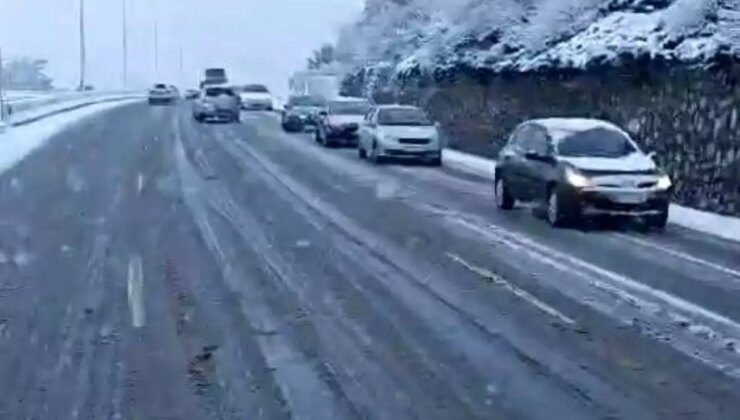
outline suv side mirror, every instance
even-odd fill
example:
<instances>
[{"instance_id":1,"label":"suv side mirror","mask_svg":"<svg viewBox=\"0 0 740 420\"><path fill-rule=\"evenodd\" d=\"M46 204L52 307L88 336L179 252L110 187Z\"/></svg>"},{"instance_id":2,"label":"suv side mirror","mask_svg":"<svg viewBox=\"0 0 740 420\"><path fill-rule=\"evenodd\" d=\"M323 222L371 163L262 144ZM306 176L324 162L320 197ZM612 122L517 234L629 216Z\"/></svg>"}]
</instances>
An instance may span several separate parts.
<instances>
[{"instance_id":1,"label":"suv side mirror","mask_svg":"<svg viewBox=\"0 0 740 420\"><path fill-rule=\"evenodd\" d=\"M657 155L658 154L654 151L651 151L647 153L647 157L650 159L654 159Z\"/></svg>"}]
</instances>

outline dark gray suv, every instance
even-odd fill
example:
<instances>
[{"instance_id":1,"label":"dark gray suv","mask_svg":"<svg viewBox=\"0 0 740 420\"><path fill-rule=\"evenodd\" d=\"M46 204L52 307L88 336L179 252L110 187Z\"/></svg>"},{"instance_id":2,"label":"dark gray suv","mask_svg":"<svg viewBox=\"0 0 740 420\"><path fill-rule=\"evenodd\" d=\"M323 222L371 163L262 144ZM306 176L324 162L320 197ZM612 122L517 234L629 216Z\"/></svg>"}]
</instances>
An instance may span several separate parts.
<instances>
[{"instance_id":1,"label":"dark gray suv","mask_svg":"<svg viewBox=\"0 0 740 420\"><path fill-rule=\"evenodd\" d=\"M554 226L576 224L585 217L602 216L617 216L642 218L651 226L662 229L667 224L672 183L668 176L657 168L652 158L641 151L628 134L611 123L589 119L553 118L527 121L516 128L500 154L495 173L495 187L497 206L502 209L512 209L516 200L542 203L547 210L548 221Z\"/></svg>"}]
</instances>

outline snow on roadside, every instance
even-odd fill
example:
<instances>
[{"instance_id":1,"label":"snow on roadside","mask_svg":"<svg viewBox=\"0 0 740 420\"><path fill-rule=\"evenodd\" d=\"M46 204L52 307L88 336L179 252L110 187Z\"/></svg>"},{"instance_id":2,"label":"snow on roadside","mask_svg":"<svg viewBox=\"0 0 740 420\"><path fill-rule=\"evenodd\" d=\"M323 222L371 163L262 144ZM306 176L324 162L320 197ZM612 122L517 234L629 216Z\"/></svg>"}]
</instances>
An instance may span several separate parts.
<instances>
[{"instance_id":1,"label":"snow on roadside","mask_svg":"<svg viewBox=\"0 0 740 420\"><path fill-rule=\"evenodd\" d=\"M740 241L740 219L728 216L723 216L690 208L677 205L671 205L669 222L694 230L712 234L722 238L734 241Z\"/></svg>"},{"instance_id":2,"label":"snow on roadside","mask_svg":"<svg viewBox=\"0 0 740 420\"><path fill-rule=\"evenodd\" d=\"M23 110L14 112L7 122L5 123L9 125L18 125L52 114L71 109L103 102L121 100L129 98L135 95L129 94L103 94L102 95L66 98L59 98L33 106L30 106Z\"/></svg>"},{"instance_id":3,"label":"snow on roadside","mask_svg":"<svg viewBox=\"0 0 740 420\"><path fill-rule=\"evenodd\" d=\"M492 179L494 175L496 164L494 160L481 157L450 149L443 149L443 162L445 166L470 174L480 176L485 176Z\"/></svg>"},{"instance_id":4,"label":"snow on roadside","mask_svg":"<svg viewBox=\"0 0 740 420\"><path fill-rule=\"evenodd\" d=\"M740 242L740 218L725 216L681 206L673 203L670 208L669 223L729 240ZM466 173L487 178L492 178L494 173L496 164L494 160L472 155L446 148L443 153L443 164L447 167Z\"/></svg>"},{"instance_id":5,"label":"snow on roadside","mask_svg":"<svg viewBox=\"0 0 740 420\"><path fill-rule=\"evenodd\" d=\"M49 117L29 125L21 127L8 128L4 133L0 132L0 175L17 164L36 149L44 145L50 138L69 127L83 120L117 107L139 101L141 99L131 99L90 105L76 110Z\"/></svg>"}]
</instances>

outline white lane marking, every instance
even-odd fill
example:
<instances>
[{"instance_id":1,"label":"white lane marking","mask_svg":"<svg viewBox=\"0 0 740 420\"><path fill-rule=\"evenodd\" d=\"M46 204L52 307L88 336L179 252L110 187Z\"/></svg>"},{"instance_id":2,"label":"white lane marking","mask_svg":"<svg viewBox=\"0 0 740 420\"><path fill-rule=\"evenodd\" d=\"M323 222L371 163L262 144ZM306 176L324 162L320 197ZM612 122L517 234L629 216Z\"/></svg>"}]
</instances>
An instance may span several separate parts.
<instances>
[{"instance_id":1,"label":"white lane marking","mask_svg":"<svg viewBox=\"0 0 740 420\"><path fill-rule=\"evenodd\" d=\"M550 306L524 290L510 283L498 275L486 269L470 263L454 253L447 252L446 256L479 276L500 286L507 290L516 296L528 302L548 315L558 319L562 322L569 325L574 325L577 323L574 320L556 309Z\"/></svg>"},{"instance_id":2,"label":"white lane marking","mask_svg":"<svg viewBox=\"0 0 740 420\"><path fill-rule=\"evenodd\" d=\"M141 195L144 185L144 178L143 174L139 173L137 176L137 182L136 180L137 190L137 195Z\"/></svg>"},{"instance_id":3,"label":"white lane marking","mask_svg":"<svg viewBox=\"0 0 740 420\"><path fill-rule=\"evenodd\" d=\"M128 266L128 279L127 283L128 299L129 306L132 318L132 325L136 328L142 328L145 324L145 311L143 299L144 289L144 281L141 257L135 256L130 258Z\"/></svg>"},{"instance_id":4,"label":"white lane marking","mask_svg":"<svg viewBox=\"0 0 740 420\"><path fill-rule=\"evenodd\" d=\"M651 248L688 261L700 265L716 270L735 277L740 278L740 271L729 268L713 262L708 261L674 249L660 245L638 238L623 234L616 234L616 236L640 245Z\"/></svg>"},{"instance_id":5,"label":"white lane marking","mask_svg":"<svg viewBox=\"0 0 740 420\"><path fill-rule=\"evenodd\" d=\"M487 228L499 235L517 242L521 245L566 262L574 266L611 280L627 289L646 294L672 306L707 318L713 321L740 331L740 326L734 321L724 316L664 291L654 288L628 277L603 268L536 242L522 235L489 224Z\"/></svg>"},{"instance_id":6,"label":"white lane marking","mask_svg":"<svg viewBox=\"0 0 740 420\"><path fill-rule=\"evenodd\" d=\"M647 316L648 335L655 331L672 338L669 342L675 349L734 378L740 378L740 350L733 344L740 341L740 325L728 318L663 291L653 289L634 280L595 266L567 255L538 244L516 234L510 234L495 226L483 226L458 218L448 220L492 241L522 252L538 261L570 275L562 278L569 283L554 285L566 295L630 326L642 316ZM586 280L586 285L571 281L577 278ZM614 297L605 299L609 294Z\"/></svg>"}]
</instances>

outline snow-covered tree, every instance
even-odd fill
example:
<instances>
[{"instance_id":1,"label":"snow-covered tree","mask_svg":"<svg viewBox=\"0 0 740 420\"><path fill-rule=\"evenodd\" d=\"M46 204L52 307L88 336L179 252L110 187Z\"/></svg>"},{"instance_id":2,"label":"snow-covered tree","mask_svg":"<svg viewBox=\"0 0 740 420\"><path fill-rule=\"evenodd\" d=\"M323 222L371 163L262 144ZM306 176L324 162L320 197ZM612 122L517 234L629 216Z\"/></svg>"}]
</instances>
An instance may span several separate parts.
<instances>
[{"instance_id":1,"label":"snow-covered tree","mask_svg":"<svg viewBox=\"0 0 740 420\"><path fill-rule=\"evenodd\" d=\"M45 74L45 70L47 65L47 61L42 59L38 59L22 57L11 60L3 65L3 86L8 89L31 90L47 90L52 88L52 79Z\"/></svg>"}]
</instances>

